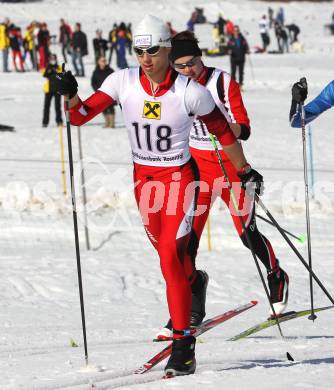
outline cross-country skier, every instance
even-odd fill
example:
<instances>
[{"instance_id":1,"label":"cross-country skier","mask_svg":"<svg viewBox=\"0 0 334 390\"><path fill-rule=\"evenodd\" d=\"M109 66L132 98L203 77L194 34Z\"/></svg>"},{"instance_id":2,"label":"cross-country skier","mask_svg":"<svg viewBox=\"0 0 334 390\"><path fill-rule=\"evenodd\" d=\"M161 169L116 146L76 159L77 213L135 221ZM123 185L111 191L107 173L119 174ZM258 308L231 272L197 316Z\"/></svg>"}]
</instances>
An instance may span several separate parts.
<instances>
[{"instance_id":1,"label":"cross-country skier","mask_svg":"<svg viewBox=\"0 0 334 390\"><path fill-rule=\"evenodd\" d=\"M69 96L70 116L71 123L78 126L85 123L116 101L121 105L125 124L128 130L134 164L135 196L147 235L159 254L161 269L166 282L167 298L170 316L174 325L172 353L165 368L166 374L185 375L193 373L196 367L195 354L195 339L190 328L191 296L191 281L196 278L193 265L189 257L185 257L191 231L192 213L195 206L195 174L194 165L189 152L189 134L194 117L200 117L210 131L215 134L231 159L243 184L253 183L260 188L262 184L262 176L248 165L244 156L241 147L237 142L224 117L216 106L208 90L199 84L179 74L169 66L169 57L171 44L169 32L164 22L156 17L148 15L139 24L133 34L133 45L140 67L122 70L112 73L91 97L83 101L77 96L77 83L70 71L58 76L58 93Z\"/></svg>"},{"instance_id":2,"label":"cross-country skier","mask_svg":"<svg viewBox=\"0 0 334 390\"><path fill-rule=\"evenodd\" d=\"M281 314L287 305L288 295L288 275L281 268L269 240L259 232L256 224L254 199L249 196L245 196L245 191L240 188L240 180L236 170L228 157L221 148L220 153L226 167L229 179L233 184L234 190L240 193L240 201L239 206L243 213L243 219L248 232L243 231L242 225L230 198L230 194L205 124L198 117L194 122L190 134L190 147L191 154L198 167L202 186L199 193L197 202L198 208L204 208L205 212L195 216L193 224L193 235L187 256L195 263L200 238L209 214L210 207L217 197L221 198L229 208L236 230L244 245L248 247L246 236L247 232L257 256L266 267L271 300L277 315ZM237 139L246 141L250 135L250 122L241 95L239 86L228 73L219 69L205 66L201 58L202 53L198 45L198 41L192 32L185 31L176 35L172 40L172 48L170 58L175 69L180 73L207 87L219 108L224 115ZM205 299L208 276L204 271L197 271L203 281L202 284L197 283L192 286L193 296L193 303L191 319L191 326L198 326L202 321L205 315ZM164 340L171 337L171 321L156 335L156 339Z\"/></svg>"},{"instance_id":3,"label":"cross-country skier","mask_svg":"<svg viewBox=\"0 0 334 390\"><path fill-rule=\"evenodd\" d=\"M334 79L320 92L321 93L310 102L304 106L305 114L305 125L312 121L325 111L334 106ZM292 88L292 99L290 111L290 122L292 127L301 127L301 109L300 104L306 100L308 92L308 88L307 83L305 78L304 78L294 84Z\"/></svg>"}]
</instances>

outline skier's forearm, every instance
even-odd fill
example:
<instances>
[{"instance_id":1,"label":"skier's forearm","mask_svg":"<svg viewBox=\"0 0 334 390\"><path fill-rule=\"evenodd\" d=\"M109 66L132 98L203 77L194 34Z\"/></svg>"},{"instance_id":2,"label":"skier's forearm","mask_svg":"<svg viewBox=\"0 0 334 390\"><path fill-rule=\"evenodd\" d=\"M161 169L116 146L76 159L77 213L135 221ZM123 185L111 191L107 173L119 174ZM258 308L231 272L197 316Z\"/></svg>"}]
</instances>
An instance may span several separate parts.
<instances>
[{"instance_id":1,"label":"skier's forearm","mask_svg":"<svg viewBox=\"0 0 334 390\"><path fill-rule=\"evenodd\" d=\"M236 169L237 171L241 170L246 164L247 166L247 162L245 157L241 146L238 142L234 142L233 144L226 146L224 146L224 151L227 155Z\"/></svg>"},{"instance_id":2,"label":"skier's forearm","mask_svg":"<svg viewBox=\"0 0 334 390\"><path fill-rule=\"evenodd\" d=\"M106 109L110 105L115 101L108 95L100 91L97 91L87 99L85 101L81 101L78 95L75 95L70 101L70 118L71 124L76 126L80 126L86 123L94 117Z\"/></svg>"},{"instance_id":3,"label":"skier's forearm","mask_svg":"<svg viewBox=\"0 0 334 390\"><path fill-rule=\"evenodd\" d=\"M241 133L241 126L237 123L229 123L229 125L232 131L236 138L240 138L239 137Z\"/></svg>"}]
</instances>

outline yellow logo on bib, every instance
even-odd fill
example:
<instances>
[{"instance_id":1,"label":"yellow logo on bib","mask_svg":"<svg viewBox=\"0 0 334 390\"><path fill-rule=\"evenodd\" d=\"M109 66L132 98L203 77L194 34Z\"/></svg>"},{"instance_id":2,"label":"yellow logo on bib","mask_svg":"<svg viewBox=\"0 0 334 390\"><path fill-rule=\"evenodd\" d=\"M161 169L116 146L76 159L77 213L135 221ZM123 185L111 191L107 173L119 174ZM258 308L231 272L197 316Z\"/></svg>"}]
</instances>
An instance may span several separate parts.
<instances>
[{"instance_id":1,"label":"yellow logo on bib","mask_svg":"<svg viewBox=\"0 0 334 390\"><path fill-rule=\"evenodd\" d=\"M157 102L150 102L145 100L144 103L143 113L143 117L149 119L153 119L160 120L161 118L161 103Z\"/></svg>"}]
</instances>

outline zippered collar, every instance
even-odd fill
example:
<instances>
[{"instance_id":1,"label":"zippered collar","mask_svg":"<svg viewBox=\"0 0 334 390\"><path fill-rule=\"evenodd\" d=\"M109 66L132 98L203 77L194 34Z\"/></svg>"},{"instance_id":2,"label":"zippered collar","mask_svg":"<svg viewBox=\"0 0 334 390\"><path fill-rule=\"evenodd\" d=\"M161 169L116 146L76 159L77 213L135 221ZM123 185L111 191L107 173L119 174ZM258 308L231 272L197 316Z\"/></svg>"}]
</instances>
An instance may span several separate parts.
<instances>
[{"instance_id":1,"label":"zippered collar","mask_svg":"<svg viewBox=\"0 0 334 390\"><path fill-rule=\"evenodd\" d=\"M163 82L159 84L158 88L154 91L152 85L151 81L147 78L146 74L143 72L141 68L139 68L140 82L143 88L147 94L154 97L158 97L163 95L170 90L170 89L174 83L178 75L178 74L175 70L170 67L169 67L166 74L165 78Z\"/></svg>"}]
</instances>

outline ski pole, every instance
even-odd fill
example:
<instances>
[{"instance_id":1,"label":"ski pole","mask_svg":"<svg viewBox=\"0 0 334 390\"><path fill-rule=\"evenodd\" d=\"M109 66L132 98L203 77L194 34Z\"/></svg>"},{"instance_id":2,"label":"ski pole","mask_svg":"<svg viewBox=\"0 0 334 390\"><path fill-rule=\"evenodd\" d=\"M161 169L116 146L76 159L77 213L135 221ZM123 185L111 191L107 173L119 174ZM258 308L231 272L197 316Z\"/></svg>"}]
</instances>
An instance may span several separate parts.
<instances>
[{"instance_id":1,"label":"ski pole","mask_svg":"<svg viewBox=\"0 0 334 390\"><path fill-rule=\"evenodd\" d=\"M282 230L287 234L294 238L301 243L303 243L305 242L305 238L304 234L302 234L299 236L297 236L285 229L281 227ZM256 214L256 217L264 221L273 226L276 226L271 221L262 216L258 214Z\"/></svg>"},{"instance_id":2,"label":"ski pole","mask_svg":"<svg viewBox=\"0 0 334 390\"><path fill-rule=\"evenodd\" d=\"M311 198L313 199L315 198L314 187L314 169L313 150L312 131L311 125L309 125L308 128L308 146L309 154L310 168L310 172L311 192Z\"/></svg>"},{"instance_id":3,"label":"ski pole","mask_svg":"<svg viewBox=\"0 0 334 390\"><path fill-rule=\"evenodd\" d=\"M250 54L248 54L246 58L248 59L251 71L251 73L253 81L255 81L255 78L253 65Z\"/></svg>"},{"instance_id":4,"label":"ski pole","mask_svg":"<svg viewBox=\"0 0 334 390\"><path fill-rule=\"evenodd\" d=\"M305 113L304 106L303 102L300 103L301 113L301 125L302 131L303 153L304 179L305 193L306 220L307 230L308 257L309 267L312 271L311 239L310 221L309 202L309 190L308 177L307 156L306 141L305 118ZM314 321L317 317L314 312L313 291L313 281L311 272L309 274L310 296L311 310L311 315L307 318ZM307 80L304 78L305 82Z\"/></svg>"},{"instance_id":5,"label":"ski pole","mask_svg":"<svg viewBox=\"0 0 334 390\"><path fill-rule=\"evenodd\" d=\"M251 241L246 228L245 223L240 213L239 208L238 202L235 195L234 191L230 182L228 176L225 166L218 149L215 138L210 132L209 134L210 138L215 150L219 164L222 170L228 186L233 204L236 211L238 217L241 223L243 230L245 233L246 239L254 260L261 280L269 303L271 309L277 325L280 334L283 340L284 338L275 310L271 301L269 292L264 279L258 260L256 255Z\"/></svg>"},{"instance_id":6,"label":"ski pole","mask_svg":"<svg viewBox=\"0 0 334 390\"><path fill-rule=\"evenodd\" d=\"M319 279L312 269L309 266L300 253L291 241L284 231L277 222L273 216L264 204L263 202L257 194L255 194L255 197L256 201L266 214L271 221L281 234L291 248L305 267L309 272L322 290L329 299L330 300L332 304L334 304L334 300L330 294Z\"/></svg>"},{"instance_id":7,"label":"ski pole","mask_svg":"<svg viewBox=\"0 0 334 390\"><path fill-rule=\"evenodd\" d=\"M74 180L73 157L72 152L71 129L70 121L69 116L69 97L65 95L65 112L67 132L68 146L69 163L70 173L71 197L72 201L73 221L74 229L75 243L77 266L78 279L80 302L81 314L82 326L84 345L85 357L86 365L88 365L88 353L86 333L85 316L84 302L82 280L81 269L80 252L78 230L77 215L76 206L75 189ZM64 64L63 66L63 72L64 70Z\"/></svg>"},{"instance_id":8,"label":"ski pole","mask_svg":"<svg viewBox=\"0 0 334 390\"><path fill-rule=\"evenodd\" d=\"M61 124L59 128L60 141L60 145L61 163L61 171L63 187L63 192L65 196L67 193L66 180L65 169L64 152L63 133L63 127Z\"/></svg>"},{"instance_id":9,"label":"ski pole","mask_svg":"<svg viewBox=\"0 0 334 390\"><path fill-rule=\"evenodd\" d=\"M89 230L88 228L87 207L86 208L87 200L85 182L85 176L83 162L82 142L81 139L81 126L77 127L78 133L79 154L81 169L81 184L83 200L84 216L84 226L85 232L86 246L87 250L90 250Z\"/></svg>"}]
</instances>

